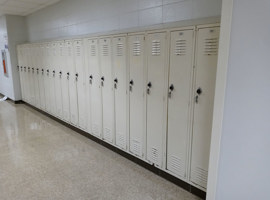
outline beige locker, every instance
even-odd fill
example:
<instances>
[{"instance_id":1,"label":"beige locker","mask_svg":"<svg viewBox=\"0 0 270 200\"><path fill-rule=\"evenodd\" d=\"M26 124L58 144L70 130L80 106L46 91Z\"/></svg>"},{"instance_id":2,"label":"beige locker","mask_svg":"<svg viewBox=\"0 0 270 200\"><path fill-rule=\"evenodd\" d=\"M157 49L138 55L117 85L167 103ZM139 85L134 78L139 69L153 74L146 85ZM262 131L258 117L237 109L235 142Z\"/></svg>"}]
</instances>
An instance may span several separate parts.
<instances>
[{"instance_id":1,"label":"beige locker","mask_svg":"<svg viewBox=\"0 0 270 200\"><path fill-rule=\"evenodd\" d=\"M85 69L86 67L84 61L84 51L83 40L74 40L73 44L74 50L74 57L76 73L75 75L77 91L78 107L78 117L79 121L78 125L80 129L86 130L87 115L86 111L86 95L85 76L86 71Z\"/></svg>"},{"instance_id":2,"label":"beige locker","mask_svg":"<svg viewBox=\"0 0 270 200\"><path fill-rule=\"evenodd\" d=\"M43 44L39 44L37 47L37 55L38 59L37 66L38 67L37 71L39 86L40 103L40 109L44 111L45 111L46 106L45 97L44 74L44 68L42 62L43 62L42 45Z\"/></svg>"},{"instance_id":3,"label":"beige locker","mask_svg":"<svg viewBox=\"0 0 270 200\"><path fill-rule=\"evenodd\" d=\"M40 96L39 89L40 91L39 86L39 76L38 59L39 61L38 52L38 45L34 44L33 46L32 44L32 56L33 62L32 73L34 84L34 89L35 103L35 107L40 108Z\"/></svg>"},{"instance_id":4,"label":"beige locker","mask_svg":"<svg viewBox=\"0 0 270 200\"><path fill-rule=\"evenodd\" d=\"M190 123L191 111L190 106L192 87L193 62L194 42L194 28L189 30L178 30L170 32L170 64L169 75L168 98L168 108L167 153L167 169L170 171L183 178L187 178L188 151L189 145Z\"/></svg>"},{"instance_id":5,"label":"beige locker","mask_svg":"<svg viewBox=\"0 0 270 200\"><path fill-rule=\"evenodd\" d=\"M114 87L112 75L113 75L112 62L112 53L111 38L100 38L99 41L100 60L101 74L102 97L103 107L103 139L108 142L110 143L114 143L115 134L114 109Z\"/></svg>"},{"instance_id":6,"label":"beige locker","mask_svg":"<svg viewBox=\"0 0 270 200\"><path fill-rule=\"evenodd\" d=\"M77 90L76 81L77 83L76 76L76 72L74 60L73 49L73 45L72 41L68 40L66 42L65 40L66 49L67 53L66 54L65 61L66 59L66 65L68 70L67 75L67 77L69 81L69 94L70 112L70 121L72 125L78 126L78 107Z\"/></svg>"},{"instance_id":7,"label":"beige locker","mask_svg":"<svg viewBox=\"0 0 270 200\"><path fill-rule=\"evenodd\" d=\"M196 75L194 97L195 104L194 108L193 131L192 143L191 166L191 176L190 178L192 182L202 187L206 188L207 184L208 170L208 166L210 150L211 133L212 125L213 110L216 73L218 51L219 33L219 27L212 27L208 28L199 28L197 34L196 61L195 69Z\"/></svg>"},{"instance_id":8,"label":"beige locker","mask_svg":"<svg viewBox=\"0 0 270 200\"><path fill-rule=\"evenodd\" d=\"M127 140L128 128L127 124L128 120L128 98L127 94L128 94L127 88L128 84L127 79L128 81L127 72L127 45L126 36L116 36L112 38L113 54L113 65L114 79L115 111L115 133L116 141L115 141L117 146L123 149L127 149Z\"/></svg>"},{"instance_id":9,"label":"beige locker","mask_svg":"<svg viewBox=\"0 0 270 200\"><path fill-rule=\"evenodd\" d=\"M43 51L44 61L43 66L44 64L44 71L45 75L44 77L45 93L46 111L46 112L50 113L52 112L51 103L51 84L50 82L51 78L50 76L51 70L49 66L50 66L49 59L49 44L47 43L45 43L43 47Z\"/></svg>"},{"instance_id":10,"label":"beige locker","mask_svg":"<svg viewBox=\"0 0 270 200\"><path fill-rule=\"evenodd\" d=\"M98 39L87 39L85 42L85 50L86 48L85 58L88 68L87 79L88 77L88 85L87 89L88 97L87 103L88 107L87 111L88 115L88 131L95 136L100 138L102 133L102 104L101 83L101 73L99 61Z\"/></svg>"},{"instance_id":11,"label":"beige locker","mask_svg":"<svg viewBox=\"0 0 270 200\"><path fill-rule=\"evenodd\" d=\"M69 70L67 66L67 60L66 62L67 53L67 48L64 41L61 41L59 44L59 69L60 67L59 76L61 84L62 96L62 108L63 114L62 116L64 121L69 122L70 122L70 105L69 100L70 102L69 89L69 74L68 76Z\"/></svg>"},{"instance_id":12,"label":"beige locker","mask_svg":"<svg viewBox=\"0 0 270 200\"><path fill-rule=\"evenodd\" d=\"M28 76L29 92L29 103L34 106L35 106L35 91L34 72L34 52L33 45L29 44L27 49L28 55L27 53L28 67Z\"/></svg>"},{"instance_id":13,"label":"beige locker","mask_svg":"<svg viewBox=\"0 0 270 200\"><path fill-rule=\"evenodd\" d=\"M17 46L17 52L18 60L19 72L20 80L21 92L22 100L24 100L24 75L23 60L23 49L22 45L18 45L20 46Z\"/></svg>"},{"instance_id":14,"label":"beige locker","mask_svg":"<svg viewBox=\"0 0 270 200\"><path fill-rule=\"evenodd\" d=\"M56 65L55 67L54 52L54 50L55 42L52 42L47 45L48 61L48 65L50 70L49 77L50 96L51 115L56 116L57 111L56 102L56 96L55 79L56 70L55 72Z\"/></svg>"},{"instance_id":15,"label":"beige locker","mask_svg":"<svg viewBox=\"0 0 270 200\"><path fill-rule=\"evenodd\" d=\"M140 157L142 157L145 150L146 132L146 110L145 87L146 83L145 79L146 74L145 59L145 33L135 35L131 35L128 37L129 57L129 134L130 152Z\"/></svg>"},{"instance_id":16,"label":"beige locker","mask_svg":"<svg viewBox=\"0 0 270 200\"><path fill-rule=\"evenodd\" d=\"M149 33L146 38L147 46L147 85L147 160L156 165L157 166L162 167L163 161L163 154L164 136L166 132L166 108L167 90L167 86L166 81L168 72L166 58L167 60L167 51L166 32Z\"/></svg>"}]
</instances>

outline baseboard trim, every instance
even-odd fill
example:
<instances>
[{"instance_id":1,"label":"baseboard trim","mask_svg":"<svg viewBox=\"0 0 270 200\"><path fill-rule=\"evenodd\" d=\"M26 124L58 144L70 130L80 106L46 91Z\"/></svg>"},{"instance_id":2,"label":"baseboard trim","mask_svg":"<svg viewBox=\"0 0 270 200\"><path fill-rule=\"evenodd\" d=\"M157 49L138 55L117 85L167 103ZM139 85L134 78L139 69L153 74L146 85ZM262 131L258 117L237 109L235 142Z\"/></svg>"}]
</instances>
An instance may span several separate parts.
<instances>
[{"instance_id":1,"label":"baseboard trim","mask_svg":"<svg viewBox=\"0 0 270 200\"><path fill-rule=\"evenodd\" d=\"M33 106L23 101L18 102L23 103L37 111L67 127L80 134L111 150L141 166L148 170L165 179L188 191L193 194L203 199L206 199L206 192L195 187L190 184L183 181L160 169L159 169L132 155L100 139L84 131L65 122Z\"/></svg>"}]
</instances>

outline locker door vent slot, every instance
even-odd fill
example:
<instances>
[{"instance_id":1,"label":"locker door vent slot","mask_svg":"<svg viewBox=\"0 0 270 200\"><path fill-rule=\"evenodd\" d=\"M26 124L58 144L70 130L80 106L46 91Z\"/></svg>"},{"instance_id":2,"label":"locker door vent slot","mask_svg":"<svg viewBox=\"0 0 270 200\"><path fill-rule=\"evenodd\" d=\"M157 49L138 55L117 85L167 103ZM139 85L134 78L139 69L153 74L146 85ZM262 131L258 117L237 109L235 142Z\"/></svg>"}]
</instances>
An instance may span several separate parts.
<instances>
[{"instance_id":1,"label":"locker door vent slot","mask_svg":"<svg viewBox=\"0 0 270 200\"><path fill-rule=\"evenodd\" d=\"M179 56L183 56L186 55L186 42L188 41L184 40L177 40L175 46L175 55Z\"/></svg>"},{"instance_id":2,"label":"locker door vent slot","mask_svg":"<svg viewBox=\"0 0 270 200\"><path fill-rule=\"evenodd\" d=\"M158 162L158 150L156 148L152 147L151 150L151 158L153 163L157 164Z\"/></svg>"},{"instance_id":3,"label":"locker door vent slot","mask_svg":"<svg viewBox=\"0 0 270 200\"><path fill-rule=\"evenodd\" d=\"M171 156L170 159L169 163L170 161L171 170L179 175L185 174L183 172L184 169L184 166L182 160L178 157L176 156Z\"/></svg>"},{"instance_id":4,"label":"locker door vent slot","mask_svg":"<svg viewBox=\"0 0 270 200\"><path fill-rule=\"evenodd\" d=\"M119 56L123 56L123 53L124 47L123 43L118 43L117 46L117 50L116 55Z\"/></svg>"},{"instance_id":5,"label":"locker door vent slot","mask_svg":"<svg viewBox=\"0 0 270 200\"><path fill-rule=\"evenodd\" d=\"M109 54L109 49L108 44L104 44L102 48L102 55L104 56L108 56Z\"/></svg>"},{"instance_id":6,"label":"locker door vent slot","mask_svg":"<svg viewBox=\"0 0 270 200\"><path fill-rule=\"evenodd\" d=\"M133 56L140 56L141 52L141 45L140 41L136 41L134 42L133 43Z\"/></svg>"},{"instance_id":7,"label":"locker door vent slot","mask_svg":"<svg viewBox=\"0 0 270 200\"><path fill-rule=\"evenodd\" d=\"M219 43L218 38L207 38L206 40L205 38L205 43L204 54L209 56L213 55L217 55L218 51L218 49Z\"/></svg>"},{"instance_id":8,"label":"locker door vent slot","mask_svg":"<svg viewBox=\"0 0 270 200\"><path fill-rule=\"evenodd\" d=\"M104 130L104 139L108 141L111 141L111 130L110 129L105 127Z\"/></svg>"},{"instance_id":9,"label":"locker door vent slot","mask_svg":"<svg viewBox=\"0 0 270 200\"><path fill-rule=\"evenodd\" d=\"M64 51L63 46L60 46L60 50L59 48L60 54L62 56L64 56Z\"/></svg>"},{"instance_id":10,"label":"locker door vent slot","mask_svg":"<svg viewBox=\"0 0 270 200\"><path fill-rule=\"evenodd\" d=\"M72 56L72 50L71 46L68 46L68 56Z\"/></svg>"},{"instance_id":11,"label":"locker door vent slot","mask_svg":"<svg viewBox=\"0 0 270 200\"><path fill-rule=\"evenodd\" d=\"M93 126L92 130L93 134L98 136L99 134L99 128L97 124L93 124Z\"/></svg>"},{"instance_id":12,"label":"locker door vent slot","mask_svg":"<svg viewBox=\"0 0 270 200\"><path fill-rule=\"evenodd\" d=\"M81 56L81 46L76 46L76 56Z\"/></svg>"},{"instance_id":13,"label":"locker door vent slot","mask_svg":"<svg viewBox=\"0 0 270 200\"><path fill-rule=\"evenodd\" d=\"M201 186L206 188L207 184L207 182L208 172L205 170L201 168L197 167L196 168L192 170L192 178L195 183Z\"/></svg>"},{"instance_id":14,"label":"locker door vent slot","mask_svg":"<svg viewBox=\"0 0 270 200\"><path fill-rule=\"evenodd\" d=\"M96 56L96 45L91 45L90 49L91 47L91 56L94 56L92 57Z\"/></svg>"},{"instance_id":15,"label":"locker door vent slot","mask_svg":"<svg viewBox=\"0 0 270 200\"><path fill-rule=\"evenodd\" d=\"M136 155L140 156L141 154L141 143L140 142L136 140L132 140L132 145L131 143L132 151L135 155Z\"/></svg>"},{"instance_id":16,"label":"locker door vent slot","mask_svg":"<svg viewBox=\"0 0 270 200\"><path fill-rule=\"evenodd\" d=\"M153 40L152 43L152 56L159 56L161 53L161 45L160 40Z\"/></svg>"},{"instance_id":17,"label":"locker door vent slot","mask_svg":"<svg viewBox=\"0 0 270 200\"><path fill-rule=\"evenodd\" d=\"M125 147L125 142L126 144L124 134L120 133L118 133L117 136L117 145L123 148Z\"/></svg>"}]
</instances>

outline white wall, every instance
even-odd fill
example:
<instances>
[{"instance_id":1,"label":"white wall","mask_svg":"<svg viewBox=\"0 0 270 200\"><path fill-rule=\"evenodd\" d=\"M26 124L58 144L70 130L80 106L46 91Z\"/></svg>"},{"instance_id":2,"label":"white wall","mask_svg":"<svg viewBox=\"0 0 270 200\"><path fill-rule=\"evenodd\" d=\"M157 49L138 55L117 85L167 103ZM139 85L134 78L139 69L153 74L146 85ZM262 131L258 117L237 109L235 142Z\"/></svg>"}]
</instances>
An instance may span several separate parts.
<instances>
[{"instance_id":1,"label":"white wall","mask_svg":"<svg viewBox=\"0 0 270 200\"><path fill-rule=\"evenodd\" d=\"M22 43L26 42L27 37L26 26L24 17L7 15L0 17L0 50L6 50L7 56L7 65L8 77L5 76L3 68L2 58L0 64L0 93L7 96L14 101L21 100L21 94L19 77L19 73L17 67L17 56L16 45ZM8 48L5 48L7 44ZM0 57L1 59L1 54Z\"/></svg>"},{"instance_id":2,"label":"white wall","mask_svg":"<svg viewBox=\"0 0 270 200\"><path fill-rule=\"evenodd\" d=\"M228 68L226 94L224 108L224 114L220 153L216 199L219 200L252 200L256 199L265 200L270 200L270 105L270 11L270 1L266 0L257 1L251 0L234 0L234 4L232 22L230 52Z\"/></svg>"},{"instance_id":3,"label":"white wall","mask_svg":"<svg viewBox=\"0 0 270 200\"><path fill-rule=\"evenodd\" d=\"M221 0L90 0L62 0L61 2L37 12L27 17L27 24L29 36L29 41L34 41L46 39L65 37L117 30L147 26L184 20L203 18L215 16L220 16L221 10Z\"/></svg>"}]
</instances>

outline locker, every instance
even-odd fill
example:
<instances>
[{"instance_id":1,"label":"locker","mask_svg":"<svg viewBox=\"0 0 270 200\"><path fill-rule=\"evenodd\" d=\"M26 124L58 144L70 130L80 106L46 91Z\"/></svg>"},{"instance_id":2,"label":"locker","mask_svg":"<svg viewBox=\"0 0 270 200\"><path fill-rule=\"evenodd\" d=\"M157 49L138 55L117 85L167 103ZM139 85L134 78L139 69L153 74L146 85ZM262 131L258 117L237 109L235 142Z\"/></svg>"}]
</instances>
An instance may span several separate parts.
<instances>
[{"instance_id":1,"label":"locker","mask_svg":"<svg viewBox=\"0 0 270 200\"><path fill-rule=\"evenodd\" d=\"M194 29L190 30L179 30L171 32L170 43L170 62L169 77L168 100L168 115L167 148L167 169L172 172L185 179L187 175L188 153L189 142L190 124L190 101L192 89L193 60L194 44L193 37L194 39Z\"/></svg>"},{"instance_id":2,"label":"locker","mask_svg":"<svg viewBox=\"0 0 270 200\"><path fill-rule=\"evenodd\" d=\"M38 61L39 59L37 51L38 47L39 46L35 44L35 45L32 46L32 57L33 63L32 74L34 81L34 89L35 103L35 107L40 108L40 98L39 87L38 72L39 68L38 70Z\"/></svg>"},{"instance_id":3,"label":"locker","mask_svg":"<svg viewBox=\"0 0 270 200\"><path fill-rule=\"evenodd\" d=\"M113 73L112 68L112 55L111 38L100 38L99 41L100 60L101 74L102 97L103 107L103 139L108 142L111 143L115 142L114 141L115 136L114 117L114 93L112 73Z\"/></svg>"},{"instance_id":4,"label":"locker","mask_svg":"<svg viewBox=\"0 0 270 200\"><path fill-rule=\"evenodd\" d=\"M73 46L72 41L68 40L66 42L65 40L66 52L66 56L65 58L67 66L68 71L67 73L67 77L69 81L69 94L70 112L70 121L72 125L78 126L78 105L77 96L76 77L76 72L74 62L73 50Z\"/></svg>"},{"instance_id":5,"label":"locker","mask_svg":"<svg viewBox=\"0 0 270 200\"><path fill-rule=\"evenodd\" d=\"M113 53L113 64L114 80L115 102L115 125L116 145L122 149L126 149L127 145L127 140L128 128L127 124L128 114L128 109L127 86L128 84L127 79L128 81L127 72L127 45L126 36L117 36L112 39Z\"/></svg>"},{"instance_id":6,"label":"locker","mask_svg":"<svg viewBox=\"0 0 270 200\"><path fill-rule=\"evenodd\" d=\"M50 76L51 70L49 66L49 44L46 44L46 42L42 48L43 53L44 57L43 63L44 67L44 71L45 75L44 77L45 93L46 111L46 112L51 113L52 108L51 107L51 89L50 84L51 86L50 79L51 79Z\"/></svg>"},{"instance_id":7,"label":"locker","mask_svg":"<svg viewBox=\"0 0 270 200\"><path fill-rule=\"evenodd\" d=\"M37 50L37 55L38 59L37 66L37 72L39 87L40 104L40 109L44 111L45 111L46 105L45 100L45 96L44 79L44 68L42 62L43 62L42 45L43 44L39 44Z\"/></svg>"},{"instance_id":8,"label":"locker","mask_svg":"<svg viewBox=\"0 0 270 200\"><path fill-rule=\"evenodd\" d=\"M54 55L54 51L55 43L53 42L54 43L49 43L47 47L48 55L48 65L50 70L49 77L50 96L51 114L54 116L56 116L56 110L57 112L56 103L56 96L55 79L55 75L56 73L55 68L56 68L55 64Z\"/></svg>"},{"instance_id":9,"label":"locker","mask_svg":"<svg viewBox=\"0 0 270 200\"><path fill-rule=\"evenodd\" d=\"M34 65L33 52L34 54L33 46L31 45L29 45L27 50L28 54L27 53L28 67L28 79L29 95L29 103L34 106L35 104L35 93L34 72L34 68L33 63Z\"/></svg>"},{"instance_id":10,"label":"locker","mask_svg":"<svg viewBox=\"0 0 270 200\"><path fill-rule=\"evenodd\" d=\"M61 70L60 69L60 61L61 63L60 56L60 50L59 46L60 44L59 42L55 42L53 45L53 58L55 69L54 79L55 81L55 91L56 109L56 116L61 119L62 119L63 112L62 111L62 95L61 80L62 76L59 74Z\"/></svg>"},{"instance_id":11,"label":"locker","mask_svg":"<svg viewBox=\"0 0 270 200\"><path fill-rule=\"evenodd\" d=\"M24 91L25 95L24 95L25 97L25 101L28 103L30 103L29 84L29 78L28 67L29 69L28 64L29 66L28 61L28 49L27 45L24 45L23 50L24 54L23 52L24 55L23 56L24 60L23 58L24 62L23 61L24 65L24 87L25 93Z\"/></svg>"},{"instance_id":12,"label":"locker","mask_svg":"<svg viewBox=\"0 0 270 200\"><path fill-rule=\"evenodd\" d=\"M85 73L84 54L84 50L83 41L81 40L76 40L73 42L74 50L74 56L76 73L75 75L77 91L78 105L78 113L79 123L78 125L81 129L86 130L86 123L87 119L86 108L86 96L85 77Z\"/></svg>"},{"instance_id":13,"label":"locker","mask_svg":"<svg viewBox=\"0 0 270 200\"><path fill-rule=\"evenodd\" d=\"M88 105L88 131L94 135L98 137L101 137L102 131L102 105L101 84L101 75L99 63L99 58L98 39L87 39L86 42L86 62L88 66L88 101L87 99Z\"/></svg>"},{"instance_id":14,"label":"locker","mask_svg":"<svg viewBox=\"0 0 270 200\"><path fill-rule=\"evenodd\" d=\"M166 32L161 32L159 33L152 33L148 34L146 39L147 45L147 65L148 69L147 76L147 160L156 165L157 166L162 167L163 159L163 142L164 132L166 132L166 128L165 124L166 120L165 100L167 95L165 96L167 87L166 82L167 71L166 62L167 49L166 38Z\"/></svg>"},{"instance_id":15,"label":"locker","mask_svg":"<svg viewBox=\"0 0 270 200\"><path fill-rule=\"evenodd\" d=\"M196 60L196 68L195 72L196 74L195 85L195 89L194 93L195 99L193 126L192 152L191 159L191 174L190 178L192 182L205 188L207 187L208 166L210 149L210 145L212 124L212 119L214 100L215 82L217 62L218 49L219 33L219 27L212 27L208 28L199 28L197 32Z\"/></svg>"},{"instance_id":16,"label":"locker","mask_svg":"<svg viewBox=\"0 0 270 200\"><path fill-rule=\"evenodd\" d=\"M24 100L24 76L23 72L24 74L23 61L23 45L22 47L21 45L17 47L18 62L19 70L20 81L21 89L22 100Z\"/></svg>"},{"instance_id":17,"label":"locker","mask_svg":"<svg viewBox=\"0 0 270 200\"><path fill-rule=\"evenodd\" d=\"M67 67L66 56L67 58L67 49L63 40L59 44L59 52L60 56L59 65L60 67L59 76L61 84L62 96L62 102L63 116L62 116L64 121L69 122L70 122L70 109L69 98L70 100L69 93L69 80L68 75L69 71Z\"/></svg>"},{"instance_id":18,"label":"locker","mask_svg":"<svg viewBox=\"0 0 270 200\"><path fill-rule=\"evenodd\" d=\"M132 35L128 37L129 57L129 67L130 67L129 71L130 75L129 80L129 96L130 94L129 101L129 120L130 148L130 152L142 158L145 147L146 135L145 123L146 119L145 84L145 77L146 73L145 62L145 34L139 34L137 35Z\"/></svg>"}]
</instances>

